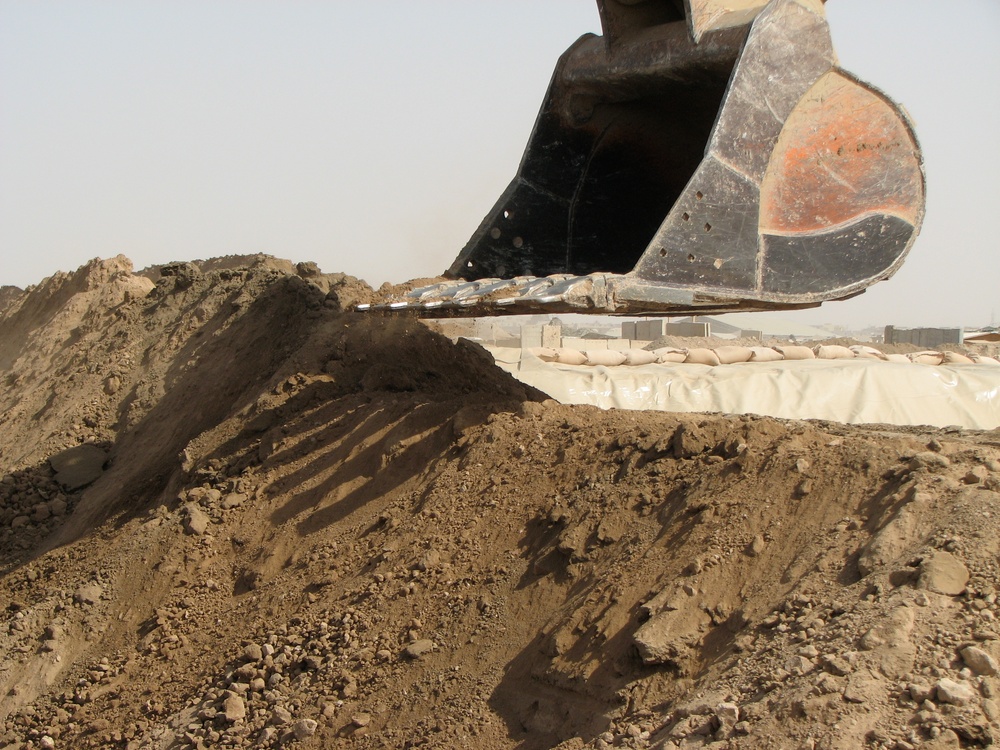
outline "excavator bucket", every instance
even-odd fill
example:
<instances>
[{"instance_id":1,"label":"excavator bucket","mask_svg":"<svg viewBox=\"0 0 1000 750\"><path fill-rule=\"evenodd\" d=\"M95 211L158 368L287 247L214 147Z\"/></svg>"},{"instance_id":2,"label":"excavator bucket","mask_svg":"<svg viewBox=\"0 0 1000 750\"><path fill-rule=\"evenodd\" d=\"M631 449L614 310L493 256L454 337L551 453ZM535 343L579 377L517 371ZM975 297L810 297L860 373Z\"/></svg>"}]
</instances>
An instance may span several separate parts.
<instances>
[{"instance_id":1,"label":"excavator bucket","mask_svg":"<svg viewBox=\"0 0 1000 750\"><path fill-rule=\"evenodd\" d=\"M824 301L851 297L896 272L918 232L924 212L925 186L921 152L906 114L890 98L837 66L822 0L598 0L604 35L584 35L560 58L516 176L441 281L365 308L410 310L426 316L543 312L678 314L813 307Z\"/></svg>"}]
</instances>

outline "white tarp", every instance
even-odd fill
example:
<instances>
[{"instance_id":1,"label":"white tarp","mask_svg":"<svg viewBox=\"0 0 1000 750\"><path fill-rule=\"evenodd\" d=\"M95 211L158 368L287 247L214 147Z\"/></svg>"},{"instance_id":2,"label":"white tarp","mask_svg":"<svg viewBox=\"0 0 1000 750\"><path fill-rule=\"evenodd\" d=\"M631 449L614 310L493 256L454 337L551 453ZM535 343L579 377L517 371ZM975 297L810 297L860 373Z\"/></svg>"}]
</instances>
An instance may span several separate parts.
<instances>
[{"instance_id":1,"label":"white tarp","mask_svg":"<svg viewBox=\"0 0 1000 750\"><path fill-rule=\"evenodd\" d=\"M972 429L1000 428L1000 368L983 365L940 365L902 364L862 359L753 362L716 366L690 364L605 367L548 363L521 349L490 349L498 365L523 382L541 390L561 403L594 405L603 408L689 412L751 413L790 419L821 419L850 423L882 423L904 425L960 426Z\"/></svg>"}]
</instances>

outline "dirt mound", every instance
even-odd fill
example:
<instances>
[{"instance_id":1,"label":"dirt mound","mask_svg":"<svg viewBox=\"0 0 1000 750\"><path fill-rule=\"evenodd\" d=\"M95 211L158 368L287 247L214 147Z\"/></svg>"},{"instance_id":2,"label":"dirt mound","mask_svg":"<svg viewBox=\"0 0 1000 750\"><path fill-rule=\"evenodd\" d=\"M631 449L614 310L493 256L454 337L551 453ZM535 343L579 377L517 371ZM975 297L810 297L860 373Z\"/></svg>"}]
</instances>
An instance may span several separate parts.
<instances>
[{"instance_id":1,"label":"dirt mound","mask_svg":"<svg viewBox=\"0 0 1000 750\"><path fill-rule=\"evenodd\" d=\"M0 748L324 747L631 748L949 748L990 746L997 731L997 591L1000 513L1000 434L870 428L745 417L616 412L554 404L508 377L473 344L454 344L414 320L344 313L349 303L373 294L358 280L280 261L174 264L140 276L121 257L49 279L16 299L0 318L0 608Z\"/></svg>"},{"instance_id":2,"label":"dirt mound","mask_svg":"<svg viewBox=\"0 0 1000 750\"><path fill-rule=\"evenodd\" d=\"M8 285L6 286L0 286L0 314L18 298L25 292L18 287Z\"/></svg>"}]
</instances>

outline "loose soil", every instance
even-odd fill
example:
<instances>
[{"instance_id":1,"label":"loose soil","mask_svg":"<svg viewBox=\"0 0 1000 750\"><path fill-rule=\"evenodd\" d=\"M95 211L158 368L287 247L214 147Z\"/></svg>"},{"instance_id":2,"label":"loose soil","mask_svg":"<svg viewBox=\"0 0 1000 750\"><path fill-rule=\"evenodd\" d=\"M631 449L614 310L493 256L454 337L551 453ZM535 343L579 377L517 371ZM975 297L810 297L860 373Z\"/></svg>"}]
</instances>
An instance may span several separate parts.
<instances>
[{"instance_id":1,"label":"loose soil","mask_svg":"<svg viewBox=\"0 0 1000 750\"><path fill-rule=\"evenodd\" d=\"M760 417L606 411L557 404L499 371L482 349L435 334L417 320L348 312L374 293L357 279L262 256L169 265L137 274L121 256L52 277L26 291L3 289L0 317L0 748L557 748L882 749L989 747L1000 730L997 580L1000 549L1000 433L787 421Z\"/></svg>"}]
</instances>

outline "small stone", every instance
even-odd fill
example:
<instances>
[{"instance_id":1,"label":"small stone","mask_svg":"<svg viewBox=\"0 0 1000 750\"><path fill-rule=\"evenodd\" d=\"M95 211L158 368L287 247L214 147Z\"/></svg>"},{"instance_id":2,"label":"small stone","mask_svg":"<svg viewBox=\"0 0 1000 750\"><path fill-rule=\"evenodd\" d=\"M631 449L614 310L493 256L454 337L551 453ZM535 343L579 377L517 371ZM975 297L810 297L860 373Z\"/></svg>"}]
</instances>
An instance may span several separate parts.
<instances>
[{"instance_id":1,"label":"small stone","mask_svg":"<svg viewBox=\"0 0 1000 750\"><path fill-rule=\"evenodd\" d=\"M432 640L426 639L421 639L411 643L404 649L403 654L410 659L418 659L435 649L436 645Z\"/></svg>"},{"instance_id":2,"label":"small stone","mask_svg":"<svg viewBox=\"0 0 1000 750\"><path fill-rule=\"evenodd\" d=\"M267 726L262 729L257 738L256 745L265 747L269 747L273 745L279 734L279 732L274 726Z\"/></svg>"},{"instance_id":3,"label":"small stone","mask_svg":"<svg viewBox=\"0 0 1000 750\"><path fill-rule=\"evenodd\" d=\"M52 736L47 735L43 735L39 740L39 747L43 750L52 750L56 747L55 742Z\"/></svg>"},{"instance_id":4,"label":"small stone","mask_svg":"<svg viewBox=\"0 0 1000 750\"><path fill-rule=\"evenodd\" d=\"M976 466L968 471L963 478L963 483L971 485L982 484L989 478L989 470L984 466Z\"/></svg>"},{"instance_id":5,"label":"small stone","mask_svg":"<svg viewBox=\"0 0 1000 750\"><path fill-rule=\"evenodd\" d=\"M998 670L996 662L991 655L982 649L974 646L968 646L960 650L961 656L968 667L978 675L993 676L997 674Z\"/></svg>"},{"instance_id":6,"label":"small stone","mask_svg":"<svg viewBox=\"0 0 1000 750\"><path fill-rule=\"evenodd\" d=\"M205 533L208 528L211 521L208 515L194 505L187 505L184 523L184 529L187 534L194 535L201 535Z\"/></svg>"},{"instance_id":7,"label":"small stone","mask_svg":"<svg viewBox=\"0 0 1000 750\"><path fill-rule=\"evenodd\" d=\"M229 692L223 704L223 712L227 721L233 723L245 719L247 711L245 702L241 696L234 692Z\"/></svg>"},{"instance_id":8,"label":"small stone","mask_svg":"<svg viewBox=\"0 0 1000 750\"><path fill-rule=\"evenodd\" d=\"M935 684L937 698L939 702L948 703L953 705L962 706L969 704L976 698L976 692L970 684L966 682L959 682L946 678L942 678Z\"/></svg>"},{"instance_id":9,"label":"small stone","mask_svg":"<svg viewBox=\"0 0 1000 750\"><path fill-rule=\"evenodd\" d=\"M950 460L942 454L928 451L919 453L912 457L909 463L910 470L917 470L922 468L926 468L930 470L937 470L944 469L950 466Z\"/></svg>"},{"instance_id":10,"label":"small stone","mask_svg":"<svg viewBox=\"0 0 1000 750\"><path fill-rule=\"evenodd\" d=\"M103 589L97 582L92 582L84 585L77 589L74 595L74 599L77 603L91 605L98 603L101 599L103 594Z\"/></svg>"},{"instance_id":11,"label":"small stone","mask_svg":"<svg viewBox=\"0 0 1000 750\"><path fill-rule=\"evenodd\" d=\"M715 710L715 714L722 726L731 729L737 724L740 718L740 712L737 704L729 702L723 702L718 705Z\"/></svg>"},{"instance_id":12,"label":"small stone","mask_svg":"<svg viewBox=\"0 0 1000 750\"><path fill-rule=\"evenodd\" d=\"M363 728L369 725L371 721L371 715L367 713L360 713L351 717L351 722L354 727L359 728Z\"/></svg>"},{"instance_id":13,"label":"small stone","mask_svg":"<svg viewBox=\"0 0 1000 750\"><path fill-rule=\"evenodd\" d=\"M51 457L49 462L55 472L55 480L67 490L76 490L88 485L97 479L103 472L107 456L104 450L92 444L83 444L63 451Z\"/></svg>"},{"instance_id":14,"label":"small stone","mask_svg":"<svg viewBox=\"0 0 1000 750\"><path fill-rule=\"evenodd\" d=\"M842 677L848 675L853 669L852 665L843 657L836 655L829 655L824 659L825 667L831 674Z\"/></svg>"},{"instance_id":15,"label":"small stone","mask_svg":"<svg viewBox=\"0 0 1000 750\"><path fill-rule=\"evenodd\" d=\"M244 662L255 662L260 661L263 657L263 653L261 648L258 644L252 643L245 648L243 655Z\"/></svg>"},{"instance_id":16,"label":"small stone","mask_svg":"<svg viewBox=\"0 0 1000 750\"><path fill-rule=\"evenodd\" d=\"M640 657L645 664L660 664L681 667L691 656L691 647L685 635L711 621L707 613L699 609L694 611L678 610L665 610L652 617L638 628L632 636Z\"/></svg>"},{"instance_id":17,"label":"small stone","mask_svg":"<svg viewBox=\"0 0 1000 750\"><path fill-rule=\"evenodd\" d=\"M969 572L963 563L955 556L947 552L935 551L921 562L918 583L919 588L950 596L958 596L964 591L969 578Z\"/></svg>"},{"instance_id":18,"label":"small stone","mask_svg":"<svg viewBox=\"0 0 1000 750\"><path fill-rule=\"evenodd\" d=\"M691 576L696 575L702 571L704 566L702 560L699 558L694 558L683 570L681 574Z\"/></svg>"},{"instance_id":19,"label":"small stone","mask_svg":"<svg viewBox=\"0 0 1000 750\"><path fill-rule=\"evenodd\" d=\"M282 706L276 706L272 711L269 723L275 726L286 726L292 723L293 718L291 713L287 709Z\"/></svg>"},{"instance_id":20,"label":"small stone","mask_svg":"<svg viewBox=\"0 0 1000 750\"><path fill-rule=\"evenodd\" d=\"M817 694L822 695L833 693L842 693L844 689L843 681L839 678L824 672L819 675L814 682L814 690Z\"/></svg>"},{"instance_id":21,"label":"small stone","mask_svg":"<svg viewBox=\"0 0 1000 750\"><path fill-rule=\"evenodd\" d=\"M221 499L220 507L225 510L233 509L241 506L247 501L247 496L242 493L230 493Z\"/></svg>"},{"instance_id":22,"label":"small stone","mask_svg":"<svg viewBox=\"0 0 1000 750\"><path fill-rule=\"evenodd\" d=\"M44 638L47 640L59 640L63 638L65 634L64 629L59 625L55 623L48 624L44 631Z\"/></svg>"},{"instance_id":23,"label":"small stone","mask_svg":"<svg viewBox=\"0 0 1000 750\"><path fill-rule=\"evenodd\" d=\"M105 394L111 396L117 393L121 385L121 379L116 375L109 375L104 382L103 387Z\"/></svg>"},{"instance_id":24,"label":"small stone","mask_svg":"<svg viewBox=\"0 0 1000 750\"><path fill-rule=\"evenodd\" d=\"M312 719L306 718L295 722L292 727L292 731L296 739L301 741L313 735L319 723Z\"/></svg>"},{"instance_id":25,"label":"small stone","mask_svg":"<svg viewBox=\"0 0 1000 750\"><path fill-rule=\"evenodd\" d=\"M756 557L764 551L766 544L762 535L756 534L745 549L745 553L749 556Z\"/></svg>"},{"instance_id":26,"label":"small stone","mask_svg":"<svg viewBox=\"0 0 1000 750\"><path fill-rule=\"evenodd\" d=\"M785 664L785 669L795 675L802 675L807 674L812 671L814 667L814 663L810 660L802 656L793 656L788 659Z\"/></svg>"}]
</instances>

